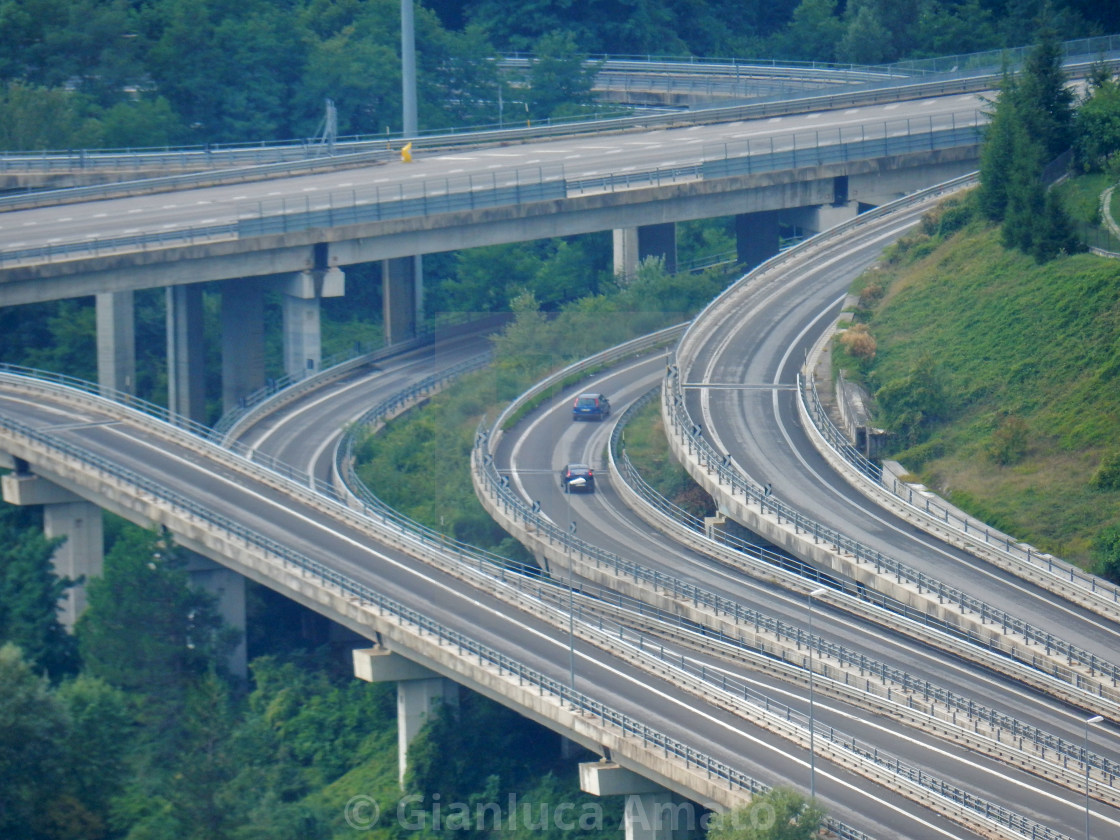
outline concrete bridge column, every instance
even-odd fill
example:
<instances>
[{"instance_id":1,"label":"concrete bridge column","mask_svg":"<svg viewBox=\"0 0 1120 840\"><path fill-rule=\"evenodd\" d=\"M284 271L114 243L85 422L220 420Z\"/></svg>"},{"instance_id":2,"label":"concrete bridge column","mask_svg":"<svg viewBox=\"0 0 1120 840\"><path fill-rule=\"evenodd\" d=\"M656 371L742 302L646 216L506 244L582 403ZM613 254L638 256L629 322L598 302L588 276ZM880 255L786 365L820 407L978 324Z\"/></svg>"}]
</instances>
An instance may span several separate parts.
<instances>
[{"instance_id":1,"label":"concrete bridge column","mask_svg":"<svg viewBox=\"0 0 1120 840\"><path fill-rule=\"evenodd\" d=\"M344 294L345 275L338 267L332 267L323 270L305 271L291 275L283 280L282 290L285 372L294 379L299 379L319 370L321 366L321 336L320 305L322 297L338 297Z\"/></svg>"},{"instance_id":2,"label":"concrete bridge column","mask_svg":"<svg viewBox=\"0 0 1120 840\"><path fill-rule=\"evenodd\" d=\"M261 278L244 278L223 281L221 311L222 353L222 401L223 413L236 408L242 398L262 387L265 383L264 359L263 284Z\"/></svg>"},{"instance_id":3,"label":"concrete bridge column","mask_svg":"<svg viewBox=\"0 0 1120 840\"><path fill-rule=\"evenodd\" d=\"M634 228L617 229L613 231L613 262L615 275L628 280L633 279L642 260L648 257L659 257L663 259L666 270L671 273L675 273L677 269L677 257L675 235L675 223L668 222L641 226Z\"/></svg>"},{"instance_id":4,"label":"concrete bridge column","mask_svg":"<svg viewBox=\"0 0 1120 840\"><path fill-rule=\"evenodd\" d=\"M777 211L770 210L752 213L740 214L735 217L735 223L737 254L739 262L748 268L756 267L779 253L779 220Z\"/></svg>"},{"instance_id":5,"label":"concrete bridge column","mask_svg":"<svg viewBox=\"0 0 1120 840\"><path fill-rule=\"evenodd\" d=\"M423 666L384 648L357 649L353 653L355 677L371 682L395 681L397 686L399 781L403 790L407 768L408 745L442 705L458 706L458 685Z\"/></svg>"},{"instance_id":6,"label":"concrete bridge column","mask_svg":"<svg viewBox=\"0 0 1120 840\"><path fill-rule=\"evenodd\" d=\"M849 202L838 205L831 204L797 208L787 211L783 218L810 235L816 234L831 228L858 215L860 205L856 202Z\"/></svg>"},{"instance_id":7,"label":"concrete bridge column","mask_svg":"<svg viewBox=\"0 0 1120 840\"><path fill-rule=\"evenodd\" d=\"M382 260L382 294L385 343L390 345L416 337L418 323L422 321L423 301L422 256L407 257Z\"/></svg>"},{"instance_id":8,"label":"concrete bridge column","mask_svg":"<svg viewBox=\"0 0 1120 840\"><path fill-rule=\"evenodd\" d=\"M66 538L56 549L52 558L53 571L60 577L76 580L102 576L104 555L102 511L98 506L39 476L29 473L25 463L16 461L17 472L2 476L2 495L5 502L18 505L43 505L45 536L50 539L61 537ZM59 602L59 621L70 631L86 606L84 581L71 587Z\"/></svg>"},{"instance_id":9,"label":"concrete bridge column","mask_svg":"<svg viewBox=\"0 0 1120 840\"><path fill-rule=\"evenodd\" d=\"M205 360L203 326L203 301L201 284L170 286L165 290L168 386L168 405L171 412L201 423L206 422L205 383Z\"/></svg>"},{"instance_id":10,"label":"concrete bridge column","mask_svg":"<svg viewBox=\"0 0 1120 840\"><path fill-rule=\"evenodd\" d=\"M604 759L597 762L586 762L579 765L580 783L582 791L598 796L625 795L624 824L626 840L675 840L686 837L690 831L698 827L698 809L691 803L674 796L670 791L635 772Z\"/></svg>"},{"instance_id":11,"label":"concrete bridge column","mask_svg":"<svg viewBox=\"0 0 1120 840\"><path fill-rule=\"evenodd\" d=\"M134 298L133 291L101 293L96 295L97 372L99 385L106 391L112 390L128 394L135 394L136 363L135 342Z\"/></svg>"},{"instance_id":12,"label":"concrete bridge column","mask_svg":"<svg viewBox=\"0 0 1120 840\"><path fill-rule=\"evenodd\" d=\"M245 578L240 574L192 551L186 567L192 585L208 592L216 597L219 614L225 624L241 632L239 643L230 654L226 664L231 674L242 679L248 679L246 637L246 611Z\"/></svg>"}]
</instances>

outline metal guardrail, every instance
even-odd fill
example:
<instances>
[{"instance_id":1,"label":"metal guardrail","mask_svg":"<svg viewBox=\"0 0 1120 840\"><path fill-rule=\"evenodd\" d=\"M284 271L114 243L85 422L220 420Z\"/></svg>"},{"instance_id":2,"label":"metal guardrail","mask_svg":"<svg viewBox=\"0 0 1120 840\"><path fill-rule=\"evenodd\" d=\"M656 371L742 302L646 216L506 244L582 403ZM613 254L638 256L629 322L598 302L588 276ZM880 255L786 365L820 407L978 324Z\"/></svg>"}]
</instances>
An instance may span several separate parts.
<instances>
[{"instance_id":1,"label":"metal guardrail","mask_svg":"<svg viewBox=\"0 0 1120 840\"><path fill-rule=\"evenodd\" d=\"M480 665L488 665L546 693L561 703L628 738L639 739L644 746L655 748L736 788L752 793L764 793L768 787L749 776L594 699L434 620L313 559L211 510L178 493L78 447L48 436L12 418L0 414L0 428L86 465L94 471L127 483L168 505L183 511L245 544L297 569L321 585L356 599L359 606L371 608L443 644L457 648L461 657L479 660ZM839 825L842 831L837 835L850 840L871 840L865 834Z\"/></svg>"},{"instance_id":2,"label":"metal guardrail","mask_svg":"<svg viewBox=\"0 0 1120 840\"><path fill-rule=\"evenodd\" d=\"M652 569L648 569L586 542L558 527L518 497L499 473L490 454L493 438L490 431L480 428L475 445L475 456L479 474L486 481L485 491L501 508L505 516L529 530L546 536L549 544L562 544L572 557L591 562L598 568L611 568L617 577L627 577L646 584L654 591L672 593L672 597L707 607L716 614L721 614L736 622L762 621L762 616L733 601ZM1034 836L1059 838L1064 836L995 804L957 789L917 768L909 767L898 763L896 774L960 805L1014 830L1025 825L1035 832ZM569 369L565 369L535 386L509 405L493 426L495 430L504 427L503 418L517 412L519 406L567 378ZM579 363L586 368L596 367L604 363L603 357L592 357ZM793 636L807 642L807 634L799 636L795 627ZM865 758L879 755L873 747ZM611 355L617 355L620 348L613 348ZM1080 756L1092 761L1083 751Z\"/></svg>"},{"instance_id":3,"label":"metal guardrail","mask_svg":"<svg viewBox=\"0 0 1120 840\"><path fill-rule=\"evenodd\" d=\"M1045 756L1048 751L1100 770L1103 783L1113 788L1120 774L1120 764L1087 751L1083 743L1069 741L909 673L833 642L750 608L743 608L742 615L744 622L765 630L776 638L791 641L797 649L810 647L822 658L827 657L841 667L877 677L883 682L895 684L908 694L916 694L923 699L1009 734L1012 739L1024 739L1036 745ZM686 512L656 491L632 464L623 446L625 430L636 414L661 394L659 389L652 389L629 406L619 417L612 431L609 446L618 467L618 474L646 503L681 526L744 555L787 570L801 563L796 560L723 534L707 536L702 519ZM876 600L872 594L842 581L829 579L826 584L867 600ZM805 565L803 570L793 572L822 585L827 581L813 567ZM684 624L684 619L677 614L665 613L660 619ZM884 607L901 614L906 605L895 602ZM719 633L718 639L735 646L738 641Z\"/></svg>"},{"instance_id":4,"label":"metal guardrail","mask_svg":"<svg viewBox=\"0 0 1120 840\"><path fill-rule=\"evenodd\" d=\"M920 504L915 502L913 486L884 475L881 466L865 457L834 424L821 402L814 383L808 387L800 386L798 390L807 412L820 434L833 450L858 471L860 475L913 510L929 516L942 526L983 544L988 549L1003 553L1016 562L1047 575L1064 584L1072 584L1115 605L1120 605L1120 587L1057 558L985 526L978 528L954 508L940 504L930 495L924 495Z\"/></svg>"},{"instance_id":5,"label":"metal guardrail","mask_svg":"<svg viewBox=\"0 0 1120 840\"><path fill-rule=\"evenodd\" d=\"M628 642L641 652L670 664L676 671L757 709L766 717L778 719L804 730L812 729L818 744L828 744L840 754L848 754L861 764L869 763L890 775L944 799L976 818L992 822L1023 836L1039 840L1067 840L1068 836L1020 814L1001 804L980 797L927 772L917 765L906 762L873 744L866 743L831 726L817 723L807 715L758 691L746 681L722 671L717 680L706 664L690 659L683 654L675 656L660 644L646 645L643 634L615 624L620 639Z\"/></svg>"},{"instance_id":6,"label":"metal guardrail","mask_svg":"<svg viewBox=\"0 0 1120 840\"><path fill-rule=\"evenodd\" d=\"M862 761L873 760L878 766L953 801L978 815L1015 830L1028 827L1037 838L1059 838L1064 836L997 804L986 801L901 761L871 746L861 747L855 738L843 736L833 728L821 727L818 731L823 739L854 755ZM453 546L457 558L491 579L533 594L543 598L542 586L554 590L553 601L565 587L541 575L540 570L462 544L424 528L426 536ZM336 457L336 469L347 477L347 489L372 508L409 527L416 524L399 516L364 485L353 471L352 447L358 432L354 429L349 431ZM813 647L824 657L844 649L745 607L737 619L760 626L799 645L816 643ZM683 624L681 617L593 584L581 583L577 588L581 595L606 604L615 604L658 619ZM744 683L724 677L719 687L725 692L732 691L737 698L760 707L770 716L777 710L788 721L805 726L804 716L756 692ZM1078 749L1047 733L1037 740L1044 748L1071 754L1099 769L1102 777L1112 781L1117 768L1106 759ZM413 389L408 389L375 407L356 424L357 429L378 424L403 406L415 402L418 395ZM661 649L661 659L688 674L695 675L682 656L680 666ZM620 639L629 635L638 640L638 650L643 651L640 634L616 623ZM1016 722L1015 736L1028 739L1039 731ZM611 621L598 614L589 623L581 605L579 619L591 626L597 620L600 630ZM908 691L919 687L920 682L904 674L902 683ZM866 657L851 655L848 661L869 664ZM867 668L867 673L887 674L885 669ZM829 819L830 829L847 828ZM716 683L701 673L702 678L715 688ZM952 698L953 694L942 691L940 696Z\"/></svg>"},{"instance_id":7,"label":"metal guardrail","mask_svg":"<svg viewBox=\"0 0 1120 840\"><path fill-rule=\"evenodd\" d=\"M767 493L765 489L739 473L702 435L700 426L689 415L680 382L680 360L688 357L706 318L730 305L746 279L777 270L786 262L797 258L805 249L818 247L897 210L916 205L974 181L975 174L952 180L875 209L840 225L768 261L713 301L697 316L677 347L665 381L666 397L672 435L676 435L700 468L714 474L732 496L741 495L745 503L758 504L761 512L775 516L778 522L793 526L795 533L833 546L836 551L848 554L858 563L870 564L879 575L888 574L915 586L920 593L930 593L943 602L955 604L962 612L977 615L982 623L1000 624L1005 634L1010 631L1037 645L1050 656L1057 654L1088 669L1091 676L1101 675L1116 686L1120 677L1120 667L986 603L979 599L864 545L814 520ZM1066 678L1080 679L1076 672L1070 671Z\"/></svg>"},{"instance_id":8,"label":"metal guardrail","mask_svg":"<svg viewBox=\"0 0 1120 840\"><path fill-rule=\"evenodd\" d=\"M682 73L739 77L754 75L819 81L822 85L834 83L838 79L848 83L871 83L877 85L912 82L916 78L938 76L947 81L975 76L978 71L989 70L989 78L998 79L1005 65L1012 69L1021 66L1032 47L1020 47L876 65L866 65L782 60L684 56L591 54L585 60L602 63L602 74L629 72L670 76ZM394 142L403 142L402 134L342 135L331 146L307 138L170 147L66 150L9 151L0 153L0 171L135 166L137 161L145 165L192 166L201 160L217 161L219 167L254 165L306 159L345 149L345 153L384 150ZM1069 40L1062 44L1063 63L1076 68L1120 52L1120 35ZM475 136L503 126L470 126L422 132L414 141L418 146L452 137ZM534 55L513 53L500 60L509 69L527 68Z\"/></svg>"}]
</instances>

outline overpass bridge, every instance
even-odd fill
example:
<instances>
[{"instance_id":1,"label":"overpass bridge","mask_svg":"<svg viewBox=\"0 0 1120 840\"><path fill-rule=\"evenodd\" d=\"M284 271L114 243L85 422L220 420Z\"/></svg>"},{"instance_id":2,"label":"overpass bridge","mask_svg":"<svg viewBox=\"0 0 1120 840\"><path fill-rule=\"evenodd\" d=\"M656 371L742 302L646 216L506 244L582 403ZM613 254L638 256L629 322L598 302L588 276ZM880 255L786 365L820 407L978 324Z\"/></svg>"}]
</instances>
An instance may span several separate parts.
<instances>
[{"instance_id":1,"label":"overpass bridge","mask_svg":"<svg viewBox=\"0 0 1120 840\"><path fill-rule=\"evenodd\" d=\"M199 525L196 520L192 526L191 520L206 519L197 509L187 506L189 515L179 513L177 518L164 514L160 509L175 500L165 494L145 497L144 493L136 489L125 491L121 485L108 482L94 486L96 482L83 484L78 474L84 470L65 465L66 458L57 453L49 454L51 442L34 441L34 427L11 424L9 430L11 434L10 441L4 445L16 455L15 467L34 464L41 477L46 477L57 486L80 495L93 496L111 509L118 509L140 521L168 523L177 533L182 535L185 544L213 554L223 552L238 553L237 542L231 535L245 537L234 528L227 528L225 532L219 533L206 530L212 525ZM354 628L365 627L368 635L370 623L354 616L355 611L367 606L367 599L376 605L378 610L384 609L395 615L400 615L401 611L393 612L394 604L387 605L373 598L370 591L350 588L341 585L335 571L303 562L304 558L298 557L292 562L300 569L299 573L286 578L284 586L305 603L316 603L321 606L330 601L330 609L342 617L343 622ZM62 416L72 416L73 412L69 394L61 402L70 406L66 409L53 409L53 414L47 407L51 401L38 392L32 398L25 393L14 398L9 408L13 413L27 411L32 404L38 403L40 408L47 411L47 415L40 415L39 419L52 435L57 431L67 434L92 432L96 436L107 428L122 422L112 409L105 413L94 413L87 407L88 417L75 428L66 429L67 423L59 422ZM726 762L721 768L718 758L713 765L710 753L699 753L690 747L682 750L677 747L681 744L691 743L692 734L678 742L678 746L670 746L665 739L643 727L638 731L642 732L643 748L648 750L650 743L654 745L653 753L659 750L673 756L683 756L686 772L702 766L710 786L714 778L721 789L731 776L722 769L734 765ZM648 775L654 775L670 790L687 790L694 797L698 798L701 790L707 790L701 782L691 776L679 778L674 777L675 770L652 770L650 764L642 764L645 759L632 757L625 744L612 742L611 755L619 760L622 765L642 770ZM283 575L262 572L262 560L254 554L258 548L240 552L244 555L238 560L230 562L239 563L245 572L279 580ZM480 664L493 663L494 659L489 653L480 654L469 638L461 638L448 644L458 644L468 657L478 656ZM384 622L380 625L373 623L384 639L395 640L402 649L414 650L421 647L420 643L412 646L401 640L405 638ZM452 667L439 661L434 653L423 661L433 673L440 674L460 673ZM102 441L92 448L100 451L105 465L111 465L111 459L118 457L114 445ZM329 591L334 586L338 591L333 595L326 595L319 591L311 592L305 581L301 588L300 581L307 577L317 578L316 586ZM721 739L726 739L726 733L719 732L708 741L713 745L712 754L729 755L720 751ZM598 714L601 723L609 717L612 721L616 719L612 712L597 706L590 714ZM305 537L292 537L278 543L275 547L281 547L291 538L296 545L310 545L312 541ZM511 677L516 673L518 681L529 680L528 671L516 670L511 667L506 677ZM602 746L608 734L596 731L594 736L586 738L585 742L590 743L599 738L598 745ZM590 707L582 705L583 701L575 701L569 696L568 701L583 714L587 714ZM215 466L204 472L220 475L230 469L227 463L221 467ZM147 428L142 433L134 435L139 439L151 436L163 436L166 432L162 429L157 435ZM35 481L21 475L28 490L28 498L33 498L36 493L31 488ZM749 789L751 783L738 776L739 786L729 785L734 790ZM547 609L535 604L526 608L530 612L548 613ZM138 481L135 486L149 493L155 493L150 486ZM576 732L579 728L575 722L568 722L561 727ZM234 500L232 509L240 510L252 507ZM635 701L633 708L638 709L652 708L641 704L649 699L645 698L641 701ZM250 517L259 523L265 521L268 517L249 513ZM540 697L545 692L538 679L535 684ZM567 651L561 650L560 655L552 657L562 662ZM710 802L724 805L724 798L712 798ZM490 579L483 588L493 589L496 585ZM133 457L132 462L139 466L142 462L141 457ZM628 724L623 723L621 727L624 740ZM541 657L539 653L534 654L526 653L526 658ZM500 662L497 667L501 678L504 665ZM167 474L171 474L179 467L167 467ZM281 554L282 559L290 561L290 554ZM559 691L560 702L563 703L564 691ZM99 463L93 472L102 469L103 464ZM493 638L503 638L501 633L495 633ZM477 683L481 686L485 680L478 678ZM635 660L631 658L626 662L632 665ZM371 661L369 673L373 673L373 666ZM524 700L525 706L531 705L528 700ZM317 282L312 274L310 282ZM557 615L553 611L552 616L554 622ZM562 663L558 673L563 674ZM633 658L632 651L625 654ZM908 836L899 832L896 836ZM394 644L389 644L387 648L392 649ZM423 629L416 634L423 635ZM562 675L558 681L563 684ZM461 657L461 652L454 655ZM204 494L204 498L212 498ZM924 836L919 832L916 836ZM502 611L495 607L495 611Z\"/></svg>"},{"instance_id":2,"label":"overpass bridge","mask_svg":"<svg viewBox=\"0 0 1120 840\"><path fill-rule=\"evenodd\" d=\"M614 231L616 274L629 274L642 257L659 256L675 267L674 224L689 219L735 215L741 260L751 265L776 252L783 218L815 231L863 208L975 167L982 117L980 100L970 93L860 107L648 132L627 132L462 150L400 163L248 183L8 211L0 214L0 306L94 295L99 305L99 380L108 387L129 392L136 377L131 320L133 294L139 289L166 288L171 408L195 420L203 418L201 326L203 285L218 282L222 292L223 402L227 410L264 383L262 303L266 289L281 292L284 310L286 371L294 377L320 368L319 309L323 298L345 294L345 266L380 262L386 340L392 344L414 335L424 307L420 255L460 248L607 230Z\"/></svg>"}]
</instances>

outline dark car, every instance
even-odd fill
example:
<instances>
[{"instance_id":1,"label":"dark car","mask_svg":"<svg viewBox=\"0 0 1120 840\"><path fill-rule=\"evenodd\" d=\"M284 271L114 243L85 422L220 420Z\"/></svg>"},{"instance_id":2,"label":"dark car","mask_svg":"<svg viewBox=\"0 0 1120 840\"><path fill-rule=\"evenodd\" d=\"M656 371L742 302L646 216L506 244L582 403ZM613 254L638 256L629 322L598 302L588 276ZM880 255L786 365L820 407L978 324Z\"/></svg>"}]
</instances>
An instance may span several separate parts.
<instances>
[{"instance_id":1,"label":"dark car","mask_svg":"<svg viewBox=\"0 0 1120 840\"><path fill-rule=\"evenodd\" d=\"M560 472L560 483L564 492L582 491L593 492L595 480L593 470L588 464L567 464Z\"/></svg>"},{"instance_id":2,"label":"dark car","mask_svg":"<svg viewBox=\"0 0 1120 840\"><path fill-rule=\"evenodd\" d=\"M610 415L610 404L608 399L604 394L588 392L578 395L573 404L573 420L585 419L594 420L603 420Z\"/></svg>"}]
</instances>

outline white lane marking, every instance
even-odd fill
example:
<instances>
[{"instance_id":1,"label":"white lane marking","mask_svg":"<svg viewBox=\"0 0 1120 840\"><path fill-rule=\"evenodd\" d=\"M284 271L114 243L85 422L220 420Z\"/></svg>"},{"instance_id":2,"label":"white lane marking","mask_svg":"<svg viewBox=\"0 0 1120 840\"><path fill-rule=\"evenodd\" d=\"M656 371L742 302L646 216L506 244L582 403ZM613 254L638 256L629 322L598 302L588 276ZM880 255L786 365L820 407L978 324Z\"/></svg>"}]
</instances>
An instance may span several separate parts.
<instances>
[{"instance_id":1,"label":"white lane marking","mask_svg":"<svg viewBox=\"0 0 1120 840\"><path fill-rule=\"evenodd\" d=\"M1071 807L1082 813L1085 806L1064 794L1059 795L1031 785L1025 780L1014 777L965 757L968 752L948 749L939 745L936 741L925 742L916 738L895 726L878 723L872 716L861 716L854 713L848 708L831 705L828 700L815 700L816 709L823 709L840 717L853 721L867 728L884 733L894 739L901 740L926 751L1007 783ZM804 701L804 694L750 678L758 691L765 690L793 700ZM743 674L728 669L718 663L705 660L703 664L708 671L718 671L742 680L748 680ZM686 658L699 665L700 660L686 654ZM988 756L991 761L998 764L999 758ZM1120 821L1102 817L1119 826ZM841 736L852 734L840 732Z\"/></svg>"},{"instance_id":2,"label":"white lane marking","mask_svg":"<svg viewBox=\"0 0 1120 840\"><path fill-rule=\"evenodd\" d=\"M529 632L539 640L567 650L567 641L512 619L506 611L482 604L470 595L420 572L417 568L400 562L360 541L338 533L325 524L297 512L218 473L208 473L209 477L217 479L274 507L280 508L286 517L294 516L312 526L328 532L333 536L417 578L498 618L508 621ZM704 701L699 698L691 698L697 705L691 705L680 698L671 696L634 676L629 668L624 671L590 655L583 651L577 651L579 658L661 699L738 736L746 741L804 767L808 766L808 761L790 756L783 745L770 743L703 710L700 706ZM875 796L868 792L818 766L816 774L846 788L925 827L951 838L955 836L888 801ZM202 470L201 466L184 459L114 426L107 429L195 470Z\"/></svg>"}]
</instances>

